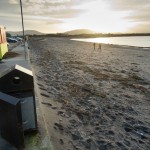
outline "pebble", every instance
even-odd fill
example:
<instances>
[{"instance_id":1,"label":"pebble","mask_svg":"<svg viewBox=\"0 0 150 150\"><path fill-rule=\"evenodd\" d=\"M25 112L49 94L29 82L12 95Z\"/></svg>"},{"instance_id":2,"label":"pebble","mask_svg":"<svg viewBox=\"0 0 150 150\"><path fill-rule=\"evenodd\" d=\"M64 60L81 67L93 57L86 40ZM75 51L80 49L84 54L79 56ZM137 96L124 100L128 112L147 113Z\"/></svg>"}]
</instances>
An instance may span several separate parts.
<instances>
[{"instance_id":1,"label":"pebble","mask_svg":"<svg viewBox=\"0 0 150 150\"><path fill-rule=\"evenodd\" d=\"M57 109L57 107L55 106L53 106L52 109Z\"/></svg>"},{"instance_id":2,"label":"pebble","mask_svg":"<svg viewBox=\"0 0 150 150\"><path fill-rule=\"evenodd\" d=\"M43 104L50 106L52 106L52 104L45 102L40 102Z\"/></svg>"},{"instance_id":3,"label":"pebble","mask_svg":"<svg viewBox=\"0 0 150 150\"><path fill-rule=\"evenodd\" d=\"M49 97L49 95L42 93L40 93L41 95L45 97Z\"/></svg>"},{"instance_id":4,"label":"pebble","mask_svg":"<svg viewBox=\"0 0 150 150\"><path fill-rule=\"evenodd\" d=\"M59 130L64 130L63 126L59 123L55 123L53 124L59 128Z\"/></svg>"},{"instance_id":5,"label":"pebble","mask_svg":"<svg viewBox=\"0 0 150 150\"><path fill-rule=\"evenodd\" d=\"M63 139L60 139L60 144L63 145L64 143Z\"/></svg>"}]
</instances>

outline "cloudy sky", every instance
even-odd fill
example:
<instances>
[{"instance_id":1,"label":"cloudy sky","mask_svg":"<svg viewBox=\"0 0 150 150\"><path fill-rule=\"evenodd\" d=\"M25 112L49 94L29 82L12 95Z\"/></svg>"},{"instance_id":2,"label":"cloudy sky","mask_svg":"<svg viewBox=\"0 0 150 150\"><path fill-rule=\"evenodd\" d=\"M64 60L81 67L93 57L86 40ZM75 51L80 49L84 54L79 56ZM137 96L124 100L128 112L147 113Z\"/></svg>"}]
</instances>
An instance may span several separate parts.
<instances>
[{"instance_id":1,"label":"cloudy sky","mask_svg":"<svg viewBox=\"0 0 150 150\"><path fill-rule=\"evenodd\" d=\"M68 30L79 29L89 29L93 30L97 32L107 32L105 33L112 32L150 32L150 0L22 0L23 6L24 17L25 29L28 30L35 30L46 33L54 33L63 32ZM8 31L18 31L22 29L21 24L20 9L19 0L0 0L0 25L5 25Z\"/></svg>"}]
</instances>

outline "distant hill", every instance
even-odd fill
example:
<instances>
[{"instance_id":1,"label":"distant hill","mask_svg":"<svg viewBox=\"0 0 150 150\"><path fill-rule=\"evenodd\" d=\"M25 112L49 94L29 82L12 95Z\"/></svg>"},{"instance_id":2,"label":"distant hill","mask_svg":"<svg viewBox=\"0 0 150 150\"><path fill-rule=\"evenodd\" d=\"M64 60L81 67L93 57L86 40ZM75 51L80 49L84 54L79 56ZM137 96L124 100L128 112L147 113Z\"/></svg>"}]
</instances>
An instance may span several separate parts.
<instances>
[{"instance_id":1,"label":"distant hill","mask_svg":"<svg viewBox=\"0 0 150 150\"><path fill-rule=\"evenodd\" d=\"M25 35L42 35L45 34L34 30L25 30ZM12 35L10 36L18 36L16 35L21 36L22 36L23 32L22 34L22 31L6 31Z\"/></svg>"},{"instance_id":2,"label":"distant hill","mask_svg":"<svg viewBox=\"0 0 150 150\"><path fill-rule=\"evenodd\" d=\"M97 33L91 30L85 29L75 29L77 30L73 30L65 32L64 33L64 34L73 35L86 34L92 34Z\"/></svg>"}]
</instances>

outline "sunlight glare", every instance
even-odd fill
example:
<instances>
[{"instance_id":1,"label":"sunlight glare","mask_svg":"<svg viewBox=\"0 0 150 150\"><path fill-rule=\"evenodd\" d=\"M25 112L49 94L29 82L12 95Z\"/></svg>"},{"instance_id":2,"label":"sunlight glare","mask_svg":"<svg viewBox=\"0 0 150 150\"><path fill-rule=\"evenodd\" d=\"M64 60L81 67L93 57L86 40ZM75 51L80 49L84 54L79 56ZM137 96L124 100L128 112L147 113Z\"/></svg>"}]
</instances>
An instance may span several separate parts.
<instances>
[{"instance_id":1,"label":"sunlight glare","mask_svg":"<svg viewBox=\"0 0 150 150\"><path fill-rule=\"evenodd\" d=\"M117 12L110 10L110 9L103 0L95 0L95 1L86 3L87 4L83 4L77 7L77 9L84 9L85 12L83 13L79 16L73 19L68 19L64 25L63 27L71 29L90 29L97 32L108 32L106 33L113 32L122 32L126 31L130 26L131 28L131 24L124 19L123 18L129 14L125 13L127 14L117 11Z\"/></svg>"}]
</instances>

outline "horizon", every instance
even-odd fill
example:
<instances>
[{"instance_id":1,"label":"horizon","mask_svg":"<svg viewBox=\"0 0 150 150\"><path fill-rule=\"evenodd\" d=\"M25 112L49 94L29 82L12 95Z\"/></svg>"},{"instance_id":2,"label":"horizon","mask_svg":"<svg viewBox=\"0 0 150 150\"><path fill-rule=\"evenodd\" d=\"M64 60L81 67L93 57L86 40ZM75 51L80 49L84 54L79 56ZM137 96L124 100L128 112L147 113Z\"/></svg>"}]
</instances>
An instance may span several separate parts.
<instances>
[{"instance_id":1,"label":"horizon","mask_svg":"<svg viewBox=\"0 0 150 150\"><path fill-rule=\"evenodd\" d=\"M115 34L113 35L118 34L134 34L132 35L137 34L150 34L150 32L102 32L104 33L100 32L95 32L91 30L90 31L94 32L92 33L78 33L81 34ZM65 34L67 32L71 32L69 31L73 32L71 31L82 30L90 30L88 29L78 29L70 30L62 32L51 33L47 33L41 32L37 30L28 29L24 31L33 31L38 32L42 34ZM9 33L10 32L22 32L22 30L18 31L19 30L14 31L16 30L12 31L7 31L7 30L5 31Z\"/></svg>"},{"instance_id":2,"label":"horizon","mask_svg":"<svg viewBox=\"0 0 150 150\"><path fill-rule=\"evenodd\" d=\"M39 32L47 34L50 33L63 33L71 30L86 29L91 30L97 33L150 33L150 28L149 30L150 22L150 5L147 5L147 0L134 0L132 1L128 0L121 2L117 0L89 0L85 1L77 0L76 1L70 0L22 0L24 17L25 30L35 30ZM0 15L1 25L6 26L7 31L14 31L14 32L22 30L20 10L19 0L1 0L0 5Z\"/></svg>"}]
</instances>

